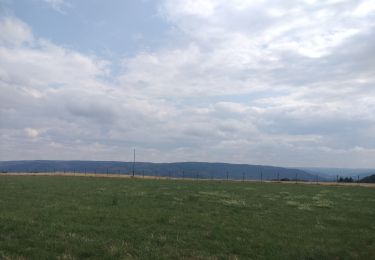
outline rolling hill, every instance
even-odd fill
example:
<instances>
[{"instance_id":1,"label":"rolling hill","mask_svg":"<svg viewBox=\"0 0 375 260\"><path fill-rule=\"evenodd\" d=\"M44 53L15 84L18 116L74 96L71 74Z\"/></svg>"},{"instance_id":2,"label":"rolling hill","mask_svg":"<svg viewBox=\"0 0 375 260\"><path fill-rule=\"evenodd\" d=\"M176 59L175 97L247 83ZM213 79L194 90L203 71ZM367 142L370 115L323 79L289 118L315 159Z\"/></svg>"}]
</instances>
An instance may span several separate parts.
<instances>
[{"instance_id":1,"label":"rolling hill","mask_svg":"<svg viewBox=\"0 0 375 260\"><path fill-rule=\"evenodd\" d=\"M136 162L135 167L136 174L142 174L154 176L162 176L200 178L233 179L241 179L244 177L247 179L261 179L268 180L272 179L283 178L315 181L317 178L321 181L326 179L316 174L312 174L299 169L259 165L219 163L195 162L158 163L144 162ZM71 161L49 160L33 160L29 161L0 161L0 172L51 172L55 171L105 173L128 174L132 171L132 162L106 161Z\"/></svg>"}]
</instances>

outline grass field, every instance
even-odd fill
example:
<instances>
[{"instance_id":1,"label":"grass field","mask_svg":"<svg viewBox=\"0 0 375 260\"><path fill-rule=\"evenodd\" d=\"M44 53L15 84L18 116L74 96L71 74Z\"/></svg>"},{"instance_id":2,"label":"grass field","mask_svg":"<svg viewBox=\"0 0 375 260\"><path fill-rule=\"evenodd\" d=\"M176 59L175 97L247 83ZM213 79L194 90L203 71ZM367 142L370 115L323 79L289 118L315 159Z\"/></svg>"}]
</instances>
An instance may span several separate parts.
<instances>
[{"instance_id":1,"label":"grass field","mask_svg":"<svg viewBox=\"0 0 375 260\"><path fill-rule=\"evenodd\" d=\"M147 259L174 259L178 258L195 259L375 259L375 189L363 187L343 187L294 184L225 182L137 179L120 179L87 177L35 176L0 176L0 259L52 259L96 258L101 259L126 258Z\"/></svg>"}]
</instances>

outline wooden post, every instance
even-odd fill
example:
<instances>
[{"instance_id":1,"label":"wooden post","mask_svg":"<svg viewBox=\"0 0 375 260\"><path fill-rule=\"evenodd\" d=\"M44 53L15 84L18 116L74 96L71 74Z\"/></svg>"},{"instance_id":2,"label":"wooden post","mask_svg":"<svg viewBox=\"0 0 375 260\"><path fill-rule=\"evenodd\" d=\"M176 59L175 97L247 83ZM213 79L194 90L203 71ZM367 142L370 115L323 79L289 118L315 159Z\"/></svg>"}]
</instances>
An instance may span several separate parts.
<instances>
[{"instance_id":1,"label":"wooden post","mask_svg":"<svg viewBox=\"0 0 375 260\"><path fill-rule=\"evenodd\" d=\"M133 160L132 173L133 178L135 174L135 149L133 149Z\"/></svg>"}]
</instances>

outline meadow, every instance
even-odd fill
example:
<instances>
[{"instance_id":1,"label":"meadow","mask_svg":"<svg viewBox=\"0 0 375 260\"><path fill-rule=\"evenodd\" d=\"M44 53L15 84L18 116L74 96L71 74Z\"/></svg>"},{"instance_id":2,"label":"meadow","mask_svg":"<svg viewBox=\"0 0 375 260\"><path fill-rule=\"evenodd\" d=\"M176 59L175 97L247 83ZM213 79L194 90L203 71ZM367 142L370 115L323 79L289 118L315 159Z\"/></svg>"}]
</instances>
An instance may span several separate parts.
<instances>
[{"instance_id":1,"label":"meadow","mask_svg":"<svg viewBox=\"0 0 375 260\"><path fill-rule=\"evenodd\" d=\"M132 178L112 178L57 176L0 176L0 259L79 259L83 258L100 259L283 259L375 259L375 189L366 187L244 182L180 180L163 180Z\"/></svg>"}]
</instances>

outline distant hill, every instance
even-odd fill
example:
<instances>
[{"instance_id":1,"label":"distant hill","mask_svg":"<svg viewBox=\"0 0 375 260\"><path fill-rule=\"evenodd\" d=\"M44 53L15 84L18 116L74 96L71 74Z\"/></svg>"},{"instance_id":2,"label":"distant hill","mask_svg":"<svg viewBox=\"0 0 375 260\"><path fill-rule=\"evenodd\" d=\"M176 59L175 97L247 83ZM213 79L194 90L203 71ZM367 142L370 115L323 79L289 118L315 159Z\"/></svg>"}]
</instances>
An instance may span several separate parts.
<instances>
[{"instance_id":1,"label":"distant hill","mask_svg":"<svg viewBox=\"0 0 375 260\"><path fill-rule=\"evenodd\" d=\"M368 176L363 178L363 179L360 180L360 182L365 183L375 183L375 174Z\"/></svg>"},{"instance_id":2,"label":"distant hill","mask_svg":"<svg viewBox=\"0 0 375 260\"><path fill-rule=\"evenodd\" d=\"M244 175L246 179L260 179L262 174L263 180L268 180L280 178L294 180L296 177L300 180L327 180L324 178L299 169L258 165L218 163L194 162L160 163L140 162L136 162L135 167L135 172L139 175L143 173L146 175L161 176L200 178L215 178L226 179L228 174L229 179L242 179ZM132 162L106 161L65 161L43 160L35 160L31 161L0 161L0 172L38 172L55 171L103 173L129 174L132 170Z\"/></svg>"}]
</instances>

